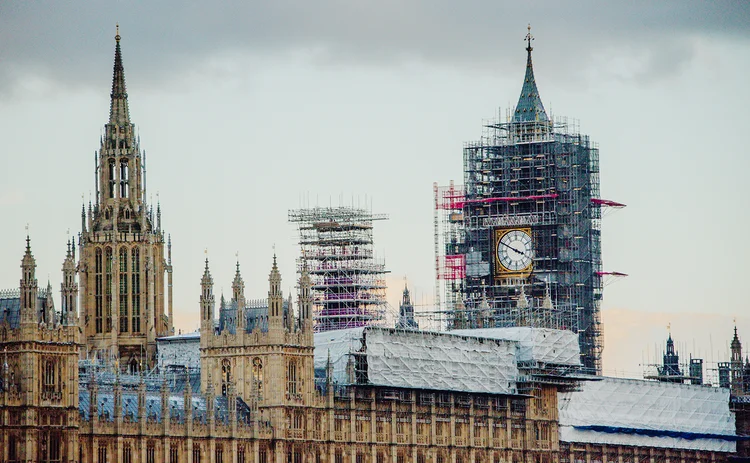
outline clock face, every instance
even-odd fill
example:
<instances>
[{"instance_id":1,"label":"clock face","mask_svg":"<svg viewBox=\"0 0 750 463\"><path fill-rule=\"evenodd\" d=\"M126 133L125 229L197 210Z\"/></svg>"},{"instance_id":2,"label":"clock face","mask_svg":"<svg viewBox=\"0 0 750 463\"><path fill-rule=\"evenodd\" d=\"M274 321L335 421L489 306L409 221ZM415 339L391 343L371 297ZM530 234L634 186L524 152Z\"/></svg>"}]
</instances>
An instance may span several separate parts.
<instances>
[{"instance_id":1,"label":"clock face","mask_svg":"<svg viewBox=\"0 0 750 463\"><path fill-rule=\"evenodd\" d=\"M497 246L496 253L499 263L509 271L521 271L527 269L532 263L533 257L532 242L531 237L526 231L520 230L511 230L503 235L498 241Z\"/></svg>"}]
</instances>

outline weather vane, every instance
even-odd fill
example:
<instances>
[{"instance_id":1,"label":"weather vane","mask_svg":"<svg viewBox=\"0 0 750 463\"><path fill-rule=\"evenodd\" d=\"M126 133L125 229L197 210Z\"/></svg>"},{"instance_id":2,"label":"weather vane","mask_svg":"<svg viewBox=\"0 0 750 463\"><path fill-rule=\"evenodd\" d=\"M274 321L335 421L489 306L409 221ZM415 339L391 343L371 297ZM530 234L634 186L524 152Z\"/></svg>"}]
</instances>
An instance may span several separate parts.
<instances>
[{"instance_id":1,"label":"weather vane","mask_svg":"<svg viewBox=\"0 0 750 463\"><path fill-rule=\"evenodd\" d=\"M530 51L534 49L531 47L531 43L534 39L533 35L532 37L530 30L531 30L530 22L527 27L527 35L526 33L525 39L527 42L527 51Z\"/></svg>"}]
</instances>

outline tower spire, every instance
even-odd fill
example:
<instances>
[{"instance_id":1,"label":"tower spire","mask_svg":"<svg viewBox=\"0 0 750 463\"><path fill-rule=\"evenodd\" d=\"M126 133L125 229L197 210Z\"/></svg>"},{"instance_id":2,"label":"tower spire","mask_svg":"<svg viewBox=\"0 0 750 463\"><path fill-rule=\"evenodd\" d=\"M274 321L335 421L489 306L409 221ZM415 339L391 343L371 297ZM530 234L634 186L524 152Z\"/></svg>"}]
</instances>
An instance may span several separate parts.
<instances>
[{"instance_id":1,"label":"tower spire","mask_svg":"<svg viewBox=\"0 0 750 463\"><path fill-rule=\"evenodd\" d=\"M123 62L122 61L122 54L120 45L119 24L116 27L116 34L115 38L116 42L111 98L110 115L109 123L120 126L130 125L130 120L125 82Z\"/></svg>"},{"instance_id":2,"label":"tower spire","mask_svg":"<svg viewBox=\"0 0 750 463\"><path fill-rule=\"evenodd\" d=\"M549 120L540 98L534 76L531 54L533 48L530 43L535 39L530 31L530 23L527 28L528 32L525 38L527 45L526 49L527 53L527 63L524 81L518 103L514 112L513 122L548 122Z\"/></svg>"}]
</instances>

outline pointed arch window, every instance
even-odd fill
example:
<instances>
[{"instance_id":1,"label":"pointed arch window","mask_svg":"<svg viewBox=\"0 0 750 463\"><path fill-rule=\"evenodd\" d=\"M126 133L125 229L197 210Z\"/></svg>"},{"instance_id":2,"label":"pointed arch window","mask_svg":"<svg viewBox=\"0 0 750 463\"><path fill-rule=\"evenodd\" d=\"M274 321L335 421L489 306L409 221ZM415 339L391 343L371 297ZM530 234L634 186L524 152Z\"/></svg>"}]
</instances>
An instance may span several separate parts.
<instances>
[{"instance_id":1,"label":"pointed arch window","mask_svg":"<svg viewBox=\"0 0 750 463\"><path fill-rule=\"evenodd\" d=\"M288 360L287 379L287 393L290 397L297 396L298 392L297 364L296 360Z\"/></svg>"},{"instance_id":2,"label":"pointed arch window","mask_svg":"<svg viewBox=\"0 0 750 463\"><path fill-rule=\"evenodd\" d=\"M258 397L260 400L263 396L263 383L264 379L263 366L263 362L259 357L255 357L252 362L252 371L254 383L258 393Z\"/></svg>"},{"instance_id":3,"label":"pointed arch window","mask_svg":"<svg viewBox=\"0 0 750 463\"><path fill-rule=\"evenodd\" d=\"M125 247L121 247L119 251L119 317L120 323L119 332L128 332L128 286L128 251Z\"/></svg>"},{"instance_id":4,"label":"pointed arch window","mask_svg":"<svg viewBox=\"0 0 750 463\"><path fill-rule=\"evenodd\" d=\"M43 380L43 392L48 393L52 393L57 391L57 373L56 362L52 359L48 359L44 361Z\"/></svg>"},{"instance_id":5,"label":"pointed arch window","mask_svg":"<svg viewBox=\"0 0 750 463\"><path fill-rule=\"evenodd\" d=\"M140 309L141 305L140 278L140 255L139 248L136 247L132 249L131 270L131 303L132 321L131 328L134 333L140 333L141 322Z\"/></svg>"},{"instance_id":6,"label":"pointed arch window","mask_svg":"<svg viewBox=\"0 0 750 463\"><path fill-rule=\"evenodd\" d=\"M138 357L132 356L128 364L128 369L130 374L135 374L139 372L140 370L140 366L138 361Z\"/></svg>"},{"instance_id":7,"label":"pointed arch window","mask_svg":"<svg viewBox=\"0 0 750 463\"><path fill-rule=\"evenodd\" d=\"M108 168L108 198L114 198L115 190L115 172L116 174L115 160L110 158Z\"/></svg>"},{"instance_id":8,"label":"pointed arch window","mask_svg":"<svg viewBox=\"0 0 750 463\"><path fill-rule=\"evenodd\" d=\"M103 256L102 249L98 247L95 251L95 272L94 276L95 280L95 332L98 334L103 332Z\"/></svg>"},{"instance_id":9,"label":"pointed arch window","mask_svg":"<svg viewBox=\"0 0 750 463\"><path fill-rule=\"evenodd\" d=\"M129 175L128 160L120 160L120 198L128 198L129 182Z\"/></svg>"},{"instance_id":10,"label":"pointed arch window","mask_svg":"<svg viewBox=\"0 0 750 463\"><path fill-rule=\"evenodd\" d=\"M113 306L112 308L113 278L113 251L111 247L107 247L105 250L105 295L104 302L106 325L105 332L111 332L112 328Z\"/></svg>"},{"instance_id":11,"label":"pointed arch window","mask_svg":"<svg viewBox=\"0 0 750 463\"><path fill-rule=\"evenodd\" d=\"M231 378L231 365L229 359L223 359L222 362L222 395L226 397Z\"/></svg>"}]
</instances>

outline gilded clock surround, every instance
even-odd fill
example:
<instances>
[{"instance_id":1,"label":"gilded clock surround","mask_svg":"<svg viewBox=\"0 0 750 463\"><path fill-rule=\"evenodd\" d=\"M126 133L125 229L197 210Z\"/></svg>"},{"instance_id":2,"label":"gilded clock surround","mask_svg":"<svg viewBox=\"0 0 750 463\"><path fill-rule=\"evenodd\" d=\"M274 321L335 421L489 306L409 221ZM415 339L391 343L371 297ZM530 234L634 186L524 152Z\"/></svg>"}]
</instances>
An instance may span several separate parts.
<instances>
[{"instance_id":1,"label":"gilded clock surround","mask_svg":"<svg viewBox=\"0 0 750 463\"><path fill-rule=\"evenodd\" d=\"M532 239L531 244L533 248L533 235L530 227L512 227L508 228L497 228L493 230L494 273L493 274L496 280L516 279L529 277L533 269L533 257L529 264L523 268L518 270L509 268L502 263L501 257L498 248L502 239L510 233L518 231L526 234Z\"/></svg>"}]
</instances>

